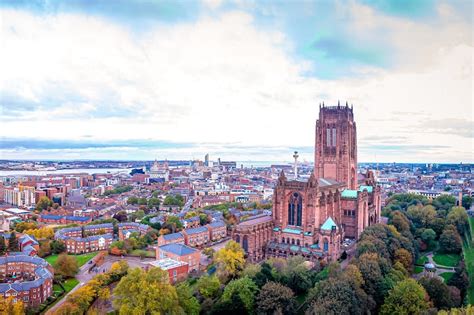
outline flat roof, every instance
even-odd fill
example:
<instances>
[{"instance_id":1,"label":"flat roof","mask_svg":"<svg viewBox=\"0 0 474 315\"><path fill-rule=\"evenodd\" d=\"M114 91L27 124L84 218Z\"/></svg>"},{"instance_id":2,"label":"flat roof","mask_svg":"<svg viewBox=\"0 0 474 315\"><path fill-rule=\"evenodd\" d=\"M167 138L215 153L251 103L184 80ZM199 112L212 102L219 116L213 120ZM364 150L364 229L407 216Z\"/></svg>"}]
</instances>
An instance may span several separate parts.
<instances>
[{"instance_id":1,"label":"flat roof","mask_svg":"<svg viewBox=\"0 0 474 315\"><path fill-rule=\"evenodd\" d=\"M165 259L156 260L148 263L151 265L155 267L158 267L164 270L166 270L182 266L187 265L189 265L185 262L178 261L170 258L163 258Z\"/></svg>"}]
</instances>

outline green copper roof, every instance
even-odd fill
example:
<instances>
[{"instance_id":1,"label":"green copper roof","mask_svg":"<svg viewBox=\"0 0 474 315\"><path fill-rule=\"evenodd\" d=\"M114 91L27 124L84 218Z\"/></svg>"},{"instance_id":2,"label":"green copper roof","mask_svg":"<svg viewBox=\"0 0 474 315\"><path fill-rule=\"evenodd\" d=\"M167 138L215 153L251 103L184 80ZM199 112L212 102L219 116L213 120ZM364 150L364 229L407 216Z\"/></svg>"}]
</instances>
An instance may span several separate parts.
<instances>
[{"instance_id":1,"label":"green copper roof","mask_svg":"<svg viewBox=\"0 0 474 315\"><path fill-rule=\"evenodd\" d=\"M291 228L286 228L282 230L284 231L282 232L287 233L296 234L300 234L301 232L300 230Z\"/></svg>"},{"instance_id":2,"label":"green copper roof","mask_svg":"<svg viewBox=\"0 0 474 315\"><path fill-rule=\"evenodd\" d=\"M372 193L373 189L373 187L371 186L362 185L359 187L359 191L361 191L361 192L365 190L367 190L368 193Z\"/></svg>"},{"instance_id":3,"label":"green copper roof","mask_svg":"<svg viewBox=\"0 0 474 315\"><path fill-rule=\"evenodd\" d=\"M322 226L321 229L324 230L330 230L328 231L332 230L332 227L335 226L336 226L337 229L337 227L336 223L334 221L331 217L328 217L328 218Z\"/></svg>"},{"instance_id":4,"label":"green copper roof","mask_svg":"<svg viewBox=\"0 0 474 315\"><path fill-rule=\"evenodd\" d=\"M273 227L273 231L277 231L276 232L280 231L280 228L279 227L275 227L274 229Z\"/></svg>"},{"instance_id":5,"label":"green copper roof","mask_svg":"<svg viewBox=\"0 0 474 315\"><path fill-rule=\"evenodd\" d=\"M304 247L302 247L301 250L302 252L309 253L310 251L308 248Z\"/></svg>"},{"instance_id":6,"label":"green copper roof","mask_svg":"<svg viewBox=\"0 0 474 315\"><path fill-rule=\"evenodd\" d=\"M319 249L319 247L320 249L319 244L314 244L310 246L310 248L315 249Z\"/></svg>"},{"instance_id":7,"label":"green copper roof","mask_svg":"<svg viewBox=\"0 0 474 315\"><path fill-rule=\"evenodd\" d=\"M311 236L312 234L313 233L308 231L303 233L305 234L303 235L307 236Z\"/></svg>"},{"instance_id":8,"label":"green copper roof","mask_svg":"<svg viewBox=\"0 0 474 315\"><path fill-rule=\"evenodd\" d=\"M291 247L290 245L290 250L294 251L298 251L299 250L299 246L293 245Z\"/></svg>"},{"instance_id":9,"label":"green copper roof","mask_svg":"<svg viewBox=\"0 0 474 315\"><path fill-rule=\"evenodd\" d=\"M355 190L351 190L347 189L345 190L341 193L341 197L344 198L357 198L357 193L359 192Z\"/></svg>"}]
</instances>

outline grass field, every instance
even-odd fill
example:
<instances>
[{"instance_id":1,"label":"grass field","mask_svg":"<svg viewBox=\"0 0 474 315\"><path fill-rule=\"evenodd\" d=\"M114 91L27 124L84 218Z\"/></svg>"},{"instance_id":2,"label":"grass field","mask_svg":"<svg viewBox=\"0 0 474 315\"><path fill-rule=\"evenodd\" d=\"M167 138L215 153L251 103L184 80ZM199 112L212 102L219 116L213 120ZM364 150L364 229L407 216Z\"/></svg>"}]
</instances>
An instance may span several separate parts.
<instances>
[{"instance_id":1,"label":"grass field","mask_svg":"<svg viewBox=\"0 0 474 315\"><path fill-rule=\"evenodd\" d=\"M428 259L424 254L423 256L421 256L416 260L415 264L418 265L422 265L426 264L429 260Z\"/></svg>"},{"instance_id":2,"label":"grass field","mask_svg":"<svg viewBox=\"0 0 474 315\"><path fill-rule=\"evenodd\" d=\"M442 254L438 253L433 256L433 258L434 262L439 265L452 267L456 267L461 259L461 256L456 254Z\"/></svg>"},{"instance_id":3,"label":"grass field","mask_svg":"<svg viewBox=\"0 0 474 315\"><path fill-rule=\"evenodd\" d=\"M133 250L128 254L132 256L137 256L137 257L141 256L142 253L144 257L154 258L156 257L156 253L153 251L149 251L137 249L135 250Z\"/></svg>"},{"instance_id":4,"label":"grass field","mask_svg":"<svg viewBox=\"0 0 474 315\"><path fill-rule=\"evenodd\" d=\"M471 240L467 240L464 242L463 251L466 268L469 278L470 286L468 289L468 301L470 304L474 304L474 218L470 217L469 218L470 230L470 234Z\"/></svg>"},{"instance_id":5,"label":"grass field","mask_svg":"<svg viewBox=\"0 0 474 315\"><path fill-rule=\"evenodd\" d=\"M94 253L90 253L79 255L68 255L70 256L75 257L77 262L79 267L80 267L86 263L98 254L98 252L92 252ZM52 255L45 258L46 261L52 265L54 265L57 260L59 255L55 254L57 255Z\"/></svg>"},{"instance_id":6,"label":"grass field","mask_svg":"<svg viewBox=\"0 0 474 315\"><path fill-rule=\"evenodd\" d=\"M70 292L79 282L76 278L70 278L72 279L68 279L63 282L63 285L66 291L66 293Z\"/></svg>"},{"instance_id":7,"label":"grass field","mask_svg":"<svg viewBox=\"0 0 474 315\"><path fill-rule=\"evenodd\" d=\"M444 280L445 283L447 283L451 277L455 274L452 272L446 272L439 274Z\"/></svg>"}]
</instances>

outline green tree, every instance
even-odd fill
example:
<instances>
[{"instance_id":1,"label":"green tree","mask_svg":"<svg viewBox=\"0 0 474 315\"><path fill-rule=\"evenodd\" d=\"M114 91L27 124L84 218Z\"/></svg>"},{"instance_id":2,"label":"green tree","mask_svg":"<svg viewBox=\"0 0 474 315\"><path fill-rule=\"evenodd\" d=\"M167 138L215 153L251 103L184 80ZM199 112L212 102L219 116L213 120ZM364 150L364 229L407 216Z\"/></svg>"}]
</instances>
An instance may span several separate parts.
<instances>
[{"instance_id":1,"label":"green tree","mask_svg":"<svg viewBox=\"0 0 474 315\"><path fill-rule=\"evenodd\" d=\"M177 231L182 229L183 227L183 225L180 219L176 216L168 216L165 223L163 227L166 228L167 228L172 232L170 233L174 233Z\"/></svg>"},{"instance_id":2,"label":"green tree","mask_svg":"<svg viewBox=\"0 0 474 315\"><path fill-rule=\"evenodd\" d=\"M466 209L470 209L471 205L472 205L473 199L471 196L466 195L462 197L462 206Z\"/></svg>"},{"instance_id":3,"label":"green tree","mask_svg":"<svg viewBox=\"0 0 474 315\"><path fill-rule=\"evenodd\" d=\"M71 278L75 276L79 270L78 264L76 259L72 256L70 256L65 253L59 255L56 261L53 266L56 274L63 276L65 278Z\"/></svg>"},{"instance_id":4,"label":"green tree","mask_svg":"<svg viewBox=\"0 0 474 315\"><path fill-rule=\"evenodd\" d=\"M407 211L407 214L417 228L423 227L427 227L429 223L433 221L437 214L436 210L435 209L432 205L428 205L423 207L419 206L410 206Z\"/></svg>"},{"instance_id":5,"label":"green tree","mask_svg":"<svg viewBox=\"0 0 474 315\"><path fill-rule=\"evenodd\" d=\"M433 229L429 228L425 229L424 229L421 235L421 238L426 245L427 243L428 248L433 248L434 244L435 246L436 233Z\"/></svg>"},{"instance_id":6,"label":"green tree","mask_svg":"<svg viewBox=\"0 0 474 315\"><path fill-rule=\"evenodd\" d=\"M134 196L132 196L127 199L127 204L131 205L135 205L138 204L138 198Z\"/></svg>"},{"instance_id":7,"label":"green tree","mask_svg":"<svg viewBox=\"0 0 474 315\"><path fill-rule=\"evenodd\" d=\"M169 276L167 272L157 268L152 268L147 271L145 271L140 268L135 268L129 270L127 275L122 278L114 290L114 294L115 298L113 302L114 307L119 310L119 314L177 314L179 309L178 295L175 288L169 282Z\"/></svg>"},{"instance_id":8,"label":"green tree","mask_svg":"<svg viewBox=\"0 0 474 315\"><path fill-rule=\"evenodd\" d=\"M16 252L20 250L19 247L18 239L17 238L15 232L12 232L10 235L9 241L8 248L10 252Z\"/></svg>"},{"instance_id":9,"label":"green tree","mask_svg":"<svg viewBox=\"0 0 474 315\"><path fill-rule=\"evenodd\" d=\"M0 255L4 255L6 252L7 247L6 246L5 240L3 236L0 236Z\"/></svg>"},{"instance_id":10,"label":"green tree","mask_svg":"<svg viewBox=\"0 0 474 315\"><path fill-rule=\"evenodd\" d=\"M237 295L239 296L248 312L252 312L254 308L255 297L259 290L255 283L248 277L242 277L242 278L234 280L228 283L224 290L223 294L221 298L222 302L232 301L233 296Z\"/></svg>"},{"instance_id":11,"label":"green tree","mask_svg":"<svg viewBox=\"0 0 474 315\"><path fill-rule=\"evenodd\" d=\"M455 226L453 225L447 225L440 237L439 243L440 249L442 252L449 253L460 253L462 249L462 240Z\"/></svg>"},{"instance_id":12,"label":"green tree","mask_svg":"<svg viewBox=\"0 0 474 315\"><path fill-rule=\"evenodd\" d=\"M198 291L203 297L208 298L216 298L220 288L220 282L216 275L208 276L210 275L205 275L201 277L200 277L198 281L197 282L197 289Z\"/></svg>"},{"instance_id":13,"label":"green tree","mask_svg":"<svg viewBox=\"0 0 474 315\"><path fill-rule=\"evenodd\" d=\"M52 240L50 244L51 251L55 254L63 253L66 249L66 246L62 240Z\"/></svg>"},{"instance_id":14,"label":"green tree","mask_svg":"<svg viewBox=\"0 0 474 315\"><path fill-rule=\"evenodd\" d=\"M468 226L468 216L466 210L462 207L453 207L449 212L447 216L447 223L455 226L460 234L463 234Z\"/></svg>"},{"instance_id":15,"label":"green tree","mask_svg":"<svg viewBox=\"0 0 474 315\"><path fill-rule=\"evenodd\" d=\"M426 299L427 294L424 288L413 279L407 279L398 283L389 293L381 309L380 314L385 315L400 314L398 315L420 314L428 309L429 305Z\"/></svg>"},{"instance_id":16,"label":"green tree","mask_svg":"<svg viewBox=\"0 0 474 315\"><path fill-rule=\"evenodd\" d=\"M399 232L409 231L410 229L410 223L407 217L400 211L393 211L389 223L395 226Z\"/></svg>"},{"instance_id":17,"label":"green tree","mask_svg":"<svg viewBox=\"0 0 474 315\"><path fill-rule=\"evenodd\" d=\"M262 288L256 299L256 306L258 314L273 314L277 313L284 314L292 314L295 312L295 308L296 304L293 291L289 288L281 284L274 282L267 282Z\"/></svg>"},{"instance_id":18,"label":"green tree","mask_svg":"<svg viewBox=\"0 0 474 315\"><path fill-rule=\"evenodd\" d=\"M178 302L184 313L185 314L194 315L198 315L200 310L200 305L197 299L192 295L192 291L187 283L184 282L176 286L176 289L178 298Z\"/></svg>"},{"instance_id":19,"label":"green tree","mask_svg":"<svg viewBox=\"0 0 474 315\"><path fill-rule=\"evenodd\" d=\"M37 201L36 206L36 210L41 211L46 210L53 205L53 203L47 196L43 196Z\"/></svg>"},{"instance_id":20,"label":"green tree","mask_svg":"<svg viewBox=\"0 0 474 315\"><path fill-rule=\"evenodd\" d=\"M438 278L434 277L423 277L418 281L424 288L428 294L434 306L439 309L448 309L454 306L451 296L451 293L448 287L443 281Z\"/></svg>"}]
</instances>

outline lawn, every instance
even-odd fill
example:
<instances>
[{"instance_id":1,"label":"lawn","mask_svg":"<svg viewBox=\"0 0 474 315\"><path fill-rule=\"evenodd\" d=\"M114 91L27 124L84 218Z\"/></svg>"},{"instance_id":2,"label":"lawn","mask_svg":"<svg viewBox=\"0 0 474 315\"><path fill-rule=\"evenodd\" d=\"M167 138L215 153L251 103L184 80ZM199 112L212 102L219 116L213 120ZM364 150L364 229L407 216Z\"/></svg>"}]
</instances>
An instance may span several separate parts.
<instances>
[{"instance_id":1,"label":"lawn","mask_svg":"<svg viewBox=\"0 0 474 315\"><path fill-rule=\"evenodd\" d=\"M133 250L128 254L131 256L135 256L139 257L143 254L144 257L154 258L156 257L156 253L153 251L149 251L137 249Z\"/></svg>"},{"instance_id":2,"label":"lawn","mask_svg":"<svg viewBox=\"0 0 474 315\"><path fill-rule=\"evenodd\" d=\"M424 255L422 256L421 256L416 260L415 264L418 265L423 265L423 266L429 261L427 257Z\"/></svg>"},{"instance_id":3,"label":"lawn","mask_svg":"<svg viewBox=\"0 0 474 315\"><path fill-rule=\"evenodd\" d=\"M470 304L474 304L474 245L474 218L470 217L469 221L471 233L471 238L470 242L466 240L464 243L463 250L465 264L469 279L470 285L467 292L468 296L468 301Z\"/></svg>"},{"instance_id":4,"label":"lawn","mask_svg":"<svg viewBox=\"0 0 474 315\"><path fill-rule=\"evenodd\" d=\"M72 278L65 280L63 283L63 285L66 291L66 293L70 292L79 282L76 278Z\"/></svg>"},{"instance_id":5,"label":"lawn","mask_svg":"<svg viewBox=\"0 0 474 315\"><path fill-rule=\"evenodd\" d=\"M69 256L75 257L79 267L80 267L86 263L98 254L98 252L91 252L93 253L89 253L78 255L73 255L69 254ZM54 255L52 255L45 258L45 259L49 264L54 265L58 258L58 254Z\"/></svg>"},{"instance_id":6,"label":"lawn","mask_svg":"<svg viewBox=\"0 0 474 315\"><path fill-rule=\"evenodd\" d=\"M423 272L424 268L424 267L419 266L415 266L414 271L415 274L419 274L419 273Z\"/></svg>"},{"instance_id":7,"label":"lawn","mask_svg":"<svg viewBox=\"0 0 474 315\"><path fill-rule=\"evenodd\" d=\"M441 273L440 275L444 280L445 284L446 283L450 280L448 279L451 279L454 274L453 272L443 272L445 273Z\"/></svg>"},{"instance_id":8,"label":"lawn","mask_svg":"<svg viewBox=\"0 0 474 315\"><path fill-rule=\"evenodd\" d=\"M433 258L434 262L438 265L452 267L456 267L461 259L461 256L456 254L442 254L438 253L433 256Z\"/></svg>"}]
</instances>

